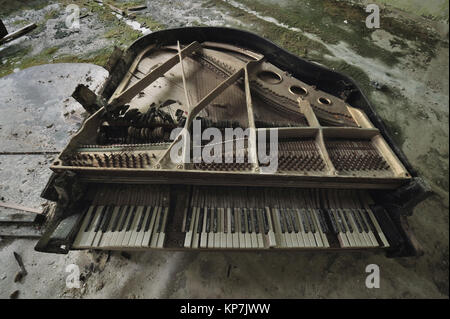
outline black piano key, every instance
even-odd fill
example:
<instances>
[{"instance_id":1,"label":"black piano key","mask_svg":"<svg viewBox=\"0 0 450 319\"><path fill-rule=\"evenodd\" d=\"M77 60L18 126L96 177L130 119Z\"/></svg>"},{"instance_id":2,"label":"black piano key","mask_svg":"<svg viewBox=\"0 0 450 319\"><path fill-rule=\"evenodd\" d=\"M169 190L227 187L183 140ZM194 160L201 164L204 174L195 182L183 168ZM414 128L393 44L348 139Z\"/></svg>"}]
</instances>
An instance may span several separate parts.
<instances>
[{"instance_id":1,"label":"black piano key","mask_svg":"<svg viewBox=\"0 0 450 319\"><path fill-rule=\"evenodd\" d=\"M145 229L144 227L144 232L145 232L149 231L150 223L153 216L154 210L155 208L154 207L150 207L147 220L146 219Z\"/></svg>"},{"instance_id":2,"label":"black piano key","mask_svg":"<svg viewBox=\"0 0 450 319\"><path fill-rule=\"evenodd\" d=\"M131 206L130 208L130 206L126 206L125 209L124 213L123 211L123 216L120 224L119 231L122 231L124 229L128 214L129 214Z\"/></svg>"},{"instance_id":3,"label":"black piano key","mask_svg":"<svg viewBox=\"0 0 450 319\"><path fill-rule=\"evenodd\" d=\"M140 232L142 228L145 217L147 214L147 208L144 208L144 209L140 217L140 219L138 223L137 230L137 232Z\"/></svg>"},{"instance_id":4,"label":"black piano key","mask_svg":"<svg viewBox=\"0 0 450 319\"><path fill-rule=\"evenodd\" d=\"M309 224L311 230L314 234L317 231L315 227L315 225L312 219L311 213L312 214L313 212L311 210L307 209L306 208L305 213L307 217L307 220Z\"/></svg>"},{"instance_id":5,"label":"black piano key","mask_svg":"<svg viewBox=\"0 0 450 319\"><path fill-rule=\"evenodd\" d=\"M278 216L280 224L282 234L283 232L284 234L286 230L285 228L283 215L281 210L279 208L278 211Z\"/></svg>"},{"instance_id":6,"label":"black piano key","mask_svg":"<svg viewBox=\"0 0 450 319\"><path fill-rule=\"evenodd\" d=\"M262 211L263 219L264 233L267 234L268 234L269 230L269 224L267 214L265 210Z\"/></svg>"},{"instance_id":7,"label":"black piano key","mask_svg":"<svg viewBox=\"0 0 450 319\"><path fill-rule=\"evenodd\" d=\"M299 225L297 223L297 219L295 218L294 211L291 209L289 209L288 212L288 214L291 219L291 220L293 227L294 232L297 233L299 232Z\"/></svg>"},{"instance_id":8,"label":"black piano key","mask_svg":"<svg viewBox=\"0 0 450 319\"><path fill-rule=\"evenodd\" d=\"M102 224L101 229L103 233L107 231L109 224L110 226L113 210L114 209L113 205L109 205L106 207L105 216L105 217Z\"/></svg>"},{"instance_id":9,"label":"black piano key","mask_svg":"<svg viewBox=\"0 0 450 319\"><path fill-rule=\"evenodd\" d=\"M325 208L325 212L328 214L329 218L330 219L334 234L338 234L339 233L339 229L337 225L337 223L334 217L334 216L330 210L326 209Z\"/></svg>"},{"instance_id":10,"label":"black piano key","mask_svg":"<svg viewBox=\"0 0 450 319\"><path fill-rule=\"evenodd\" d=\"M211 227L211 213L209 209L207 208L205 208L205 213L207 214L206 217L207 218L206 221L206 233L210 233Z\"/></svg>"},{"instance_id":11,"label":"black piano key","mask_svg":"<svg viewBox=\"0 0 450 319\"><path fill-rule=\"evenodd\" d=\"M246 231L245 223L246 225L245 218L245 214L243 209L241 207L240 211L241 217L240 219L241 223L241 232L243 233L247 232Z\"/></svg>"},{"instance_id":12,"label":"black piano key","mask_svg":"<svg viewBox=\"0 0 450 319\"><path fill-rule=\"evenodd\" d=\"M204 214L204 208L202 208L204 207L200 208L200 212L199 216L198 221L197 233L202 233L203 224Z\"/></svg>"},{"instance_id":13,"label":"black piano key","mask_svg":"<svg viewBox=\"0 0 450 319\"><path fill-rule=\"evenodd\" d=\"M360 210L355 210L355 214L357 214L361 222L363 228L366 233L370 232L369 231L369 227L366 223L365 219L364 219L362 214Z\"/></svg>"},{"instance_id":14,"label":"black piano key","mask_svg":"<svg viewBox=\"0 0 450 319\"><path fill-rule=\"evenodd\" d=\"M303 225L303 227L305 231L305 233L308 233L310 230L309 225L309 221L308 223L307 218L305 214L305 210L304 209L300 209L300 213L301 221Z\"/></svg>"},{"instance_id":15,"label":"black piano key","mask_svg":"<svg viewBox=\"0 0 450 319\"><path fill-rule=\"evenodd\" d=\"M254 225L255 229L255 233L258 234L260 233L259 225L259 221L257 211L254 207L252 210L251 208L253 215Z\"/></svg>"},{"instance_id":16,"label":"black piano key","mask_svg":"<svg viewBox=\"0 0 450 319\"><path fill-rule=\"evenodd\" d=\"M370 228L373 233L376 234L377 232L376 228L373 223L371 217L370 219L369 212L365 209L364 209L360 211L364 214L365 214L366 219L368 222Z\"/></svg>"},{"instance_id":17,"label":"black piano key","mask_svg":"<svg viewBox=\"0 0 450 319\"><path fill-rule=\"evenodd\" d=\"M293 229L292 225L292 221L289 215L288 210L285 209L284 208L282 212L284 216L285 223L287 230L288 233L292 233Z\"/></svg>"},{"instance_id":18,"label":"black piano key","mask_svg":"<svg viewBox=\"0 0 450 319\"><path fill-rule=\"evenodd\" d=\"M335 213L337 218L337 222L342 233L346 233L347 232L347 228L344 225L343 217L341 215L339 211L340 210L335 210Z\"/></svg>"},{"instance_id":19,"label":"black piano key","mask_svg":"<svg viewBox=\"0 0 450 319\"><path fill-rule=\"evenodd\" d=\"M162 226L163 228L164 215L165 217L166 211L164 207L161 210L161 212L159 220L157 229L157 233L159 233L163 231Z\"/></svg>"},{"instance_id":20,"label":"black piano key","mask_svg":"<svg viewBox=\"0 0 450 319\"><path fill-rule=\"evenodd\" d=\"M229 229L227 214L227 210L225 209L223 209L224 214L223 215L223 231L224 233L228 233L228 227Z\"/></svg>"},{"instance_id":21,"label":"black piano key","mask_svg":"<svg viewBox=\"0 0 450 319\"><path fill-rule=\"evenodd\" d=\"M247 228L249 233L252 233L253 229L251 214L251 211L247 209L246 211L247 219L247 226L248 226Z\"/></svg>"},{"instance_id":22,"label":"black piano key","mask_svg":"<svg viewBox=\"0 0 450 319\"><path fill-rule=\"evenodd\" d=\"M130 213L131 214L129 220L126 230L126 231L130 231L132 224L136 214L136 208L137 207L133 206Z\"/></svg>"},{"instance_id":23,"label":"black piano key","mask_svg":"<svg viewBox=\"0 0 450 319\"><path fill-rule=\"evenodd\" d=\"M218 213L217 208L214 208L214 212L213 225L213 232L216 233L218 232Z\"/></svg>"},{"instance_id":24,"label":"black piano key","mask_svg":"<svg viewBox=\"0 0 450 319\"><path fill-rule=\"evenodd\" d=\"M94 206L94 207L89 218L89 220L84 230L84 232L87 232L91 225L93 221L95 215L96 209L97 211L97 206ZM87 209L89 209L88 207Z\"/></svg>"},{"instance_id":25,"label":"black piano key","mask_svg":"<svg viewBox=\"0 0 450 319\"><path fill-rule=\"evenodd\" d=\"M236 223L235 225L236 220L235 213L234 209L231 209L231 233L235 233L235 231Z\"/></svg>"},{"instance_id":26,"label":"black piano key","mask_svg":"<svg viewBox=\"0 0 450 319\"><path fill-rule=\"evenodd\" d=\"M357 217L353 209L352 211L351 209L350 213L354 220L359 233L362 233L363 231L363 229L358 218Z\"/></svg>"},{"instance_id":27,"label":"black piano key","mask_svg":"<svg viewBox=\"0 0 450 319\"><path fill-rule=\"evenodd\" d=\"M103 206L99 214L100 214L100 218L99 216L96 226L95 224L95 232L98 232L102 224L102 222L105 216L105 206Z\"/></svg>"},{"instance_id":28,"label":"black piano key","mask_svg":"<svg viewBox=\"0 0 450 319\"><path fill-rule=\"evenodd\" d=\"M322 209L318 209L316 210L318 217L319 222L323 233L328 233L329 231L329 230L325 217L324 211Z\"/></svg>"},{"instance_id":29,"label":"black piano key","mask_svg":"<svg viewBox=\"0 0 450 319\"><path fill-rule=\"evenodd\" d=\"M192 218L192 211L193 211L192 207L188 207L185 226L184 232L188 232L189 231Z\"/></svg>"},{"instance_id":30,"label":"black piano key","mask_svg":"<svg viewBox=\"0 0 450 319\"><path fill-rule=\"evenodd\" d=\"M341 212L344 218L344 220L350 232L353 233L353 228L349 220L349 218L346 212L347 211L342 210Z\"/></svg>"}]
</instances>

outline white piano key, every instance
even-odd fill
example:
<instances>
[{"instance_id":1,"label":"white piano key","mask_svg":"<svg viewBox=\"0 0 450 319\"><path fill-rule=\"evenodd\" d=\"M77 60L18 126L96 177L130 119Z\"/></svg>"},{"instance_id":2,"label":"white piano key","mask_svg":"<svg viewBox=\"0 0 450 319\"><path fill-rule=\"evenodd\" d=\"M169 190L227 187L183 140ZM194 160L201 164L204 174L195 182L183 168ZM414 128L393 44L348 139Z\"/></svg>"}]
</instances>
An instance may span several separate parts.
<instances>
[{"instance_id":1,"label":"white piano key","mask_svg":"<svg viewBox=\"0 0 450 319\"><path fill-rule=\"evenodd\" d=\"M341 245L341 247L350 247L350 244L347 237L343 231L343 227L342 223L339 222L337 214L335 210L333 209L329 209L330 213L332 216L339 231L337 235L339 241Z\"/></svg>"},{"instance_id":2,"label":"white piano key","mask_svg":"<svg viewBox=\"0 0 450 319\"><path fill-rule=\"evenodd\" d=\"M269 228L269 230L267 234L268 239L268 243L269 247L276 247L277 245L277 244L274 227L272 219L271 212L269 207L265 207L264 213L266 214L267 221Z\"/></svg>"},{"instance_id":3,"label":"white piano key","mask_svg":"<svg viewBox=\"0 0 450 319\"><path fill-rule=\"evenodd\" d=\"M239 208L238 221L239 219L239 247L242 248L247 248L245 237L246 228L245 225L245 217L244 210L243 208Z\"/></svg>"},{"instance_id":4,"label":"white piano key","mask_svg":"<svg viewBox=\"0 0 450 319\"><path fill-rule=\"evenodd\" d=\"M215 228L214 235L214 248L220 248L221 244L221 216L219 208L214 208L214 221L215 225L214 230Z\"/></svg>"},{"instance_id":5,"label":"white piano key","mask_svg":"<svg viewBox=\"0 0 450 319\"><path fill-rule=\"evenodd\" d=\"M199 244L199 241L200 237L198 231L199 218L200 212L200 208L196 207L194 207L195 217L194 224L194 228L192 238L191 248L198 248Z\"/></svg>"},{"instance_id":6,"label":"white piano key","mask_svg":"<svg viewBox=\"0 0 450 319\"><path fill-rule=\"evenodd\" d=\"M364 228L362 224L362 221L358 218L357 213L353 210L349 210L349 213L352 218L353 224L355 224L357 226L360 237L365 247L372 247L372 243L368 235L365 233Z\"/></svg>"},{"instance_id":7,"label":"white piano key","mask_svg":"<svg viewBox=\"0 0 450 319\"><path fill-rule=\"evenodd\" d=\"M83 247L90 248L91 248L94 240L97 233L95 230L96 226L99 221L101 217L101 214L104 208L104 207L102 204L101 206L97 206L97 208L91 226L88 231L88 235L85 242L83 242Z\"/></svg>"},{"instance_id":8,"label":"white piano key","mask_svg":"<svg viewBox=\"0 0 450 319\"><path fill-rule=\"evenodd\" d=\"M194 229L195 217L194 208L189 208L190 210L191 217L190 221L189 228L186 233L185 238L184 247L187 248L191 248L192 242L193 233ZM189 213L189 211L186 212Z\"/></svg>"},{"instance_id":9,"label":"white piano key","mask_svg":"<svg viewBox=\"0 0 450 319\"><path fill-rule=\"evenodd\" d=\"M150 220L147 219L148 227L148 228L146 232L145 230L147 227L144 230L144 236L141 245L141 247L150 247L151 245L151 240L153 236L154 238L154 232L157 213L159 209L160 208L156 206L152 206L150 212L149 210L150 217L149 215Z\"/></svg>"},{"instance_id":10,"label":"white piano key","mask_svg":"<svg viewBox=\"0 0 450 319\"><path fill-rule=\"evenodd\" d=\"M376 239L375 235L374 235L367 219L363 211L359 209L357 211L358 215L363 221L365 223L365 227L367 227L367 233L371 241L373 247L375 247L379 246L378 242Z\"/></svg>"},{"instance_id":11,"label":"white piano key","mask_svg":"<svg viewBox=\"0 0 450 319\"><path fill-rule=\"evenodd\" d=\"M105 248L109 247L109 244L111 239L112 229L114 225L114 223L119 211L119 207L116 206L112 208L112 214L109 224L105 233L104 233L98 246L101 248Z\"/></svg>"},{"instance_id":12,"label":"white piano key","mask_svg":"<svg viewBox=\"0 0 450 319\"><path fill-rule=\"evenodd\" d=\"M233 248L233 236L231 232L231 215L232 211L231 208L226 208L227 227L226 242L226 247L229 248Z\"/></svg>"},{"instance_id":13,"label":"white piano key","mask_svg":"<svg viewBox=\"0 0 450 319\"><path fill-rule=\"evenodd\" d=\"M87 234L86 230L85 232L87 226L96 207L96 206L93 205L89 206L89 207L84 215L82 223L78 233L73 243L73 247L76 248L81 248L80 245L83 241L84 238Z\"/></svg>"},{"instance_id":14,"label":"white piano key","mask_svg":"<svg viewBox=\"0 0 450 319\"><path fill-rule=\"evenodd\" d=\"M365 246L363 240L360 235L356 226L354 223L350 213L347 209L344 209L340 211L344 214L344 219L349 230L352 235L355 242L355 246L358 247L363 247Z\"/></svg>"},{"instance_id":15,"label":"white piano key","mask_svg":"<svg viewBox=\"0 0 450 319\"><path fill-rule=\"evenodd\" d=\"M155 222L151 239L150 240L150 247L155 248L156 248L158 239L158 228L160 221L161 218L163 218L162 213L162 207L157 205L156 210Z\"/></svg>"},{"instance_id":16,"label":"white piano key","mask_svg":"<svg viewBox=\"0 0 450 319\"><path fill-rule=\"evenodd\" d=\"M132 228L135 222L136 218L136 213L137 207L133 205L134 206L130 206L129 216L130 214L130 216L126 225L126 229L121 245L123 247L127 247L131 237L133 230L132 232Z\"/></svg>"},{"instance_id":17,"label":"white piano key","mask_svg":"<svg viewBox=\"0 0 450 319\"><path fill-rule=\"evenodd\" d=\"M288 212L291 218L293 224L295 235L297 238L298 247L305 247L304 241L300 225L299 224L298 216L296 212L292 209L289 209Z\"/></svg>"},{"instance_id":18,"label":"white piano key","mask_svg":"<svg viewBox=\"0 0 450 319\"><path fill-rule=\"evenodd\" d=\"M364 241L361 235L358 230L356 225L351 217L350 211L345 209L341 211L344 213L347 218L345 220L350 230L350 226L352 229L351 234L352 234L355 241L356 247L364 247L366 246Z\"/></svg>"},{"instance_id":19,"label":"white piano key","mask_svg":"<svg viewBox=\"0 0 450 319\"><path fill-rule=\"evenodd\" d=\"M253 208L253 213L252 218L253 216L254 225L258 227L258 231L257 233L255 228L255 233L257 244L257 248L264 248L264 244L263 235L264 229L261 221L261 217L260 210L256 208Z\"/></svg>"},{"instance_id":20,"label":"white piano key","mask_svg":"<svg viewBox=\"0 0 450 319\"><path fill-rule=\"evenodd\" d=\"M303 247L312 247L310 240L307 234L306 233L301 216L300 210L299 209L295 209L293 212L295 213L295 216L297 220L299 229L299 236L297 237L300 237L303 243Z\"/></svg>"},{"instance_id":21,"label":"white piano key","mask_svg":"<svg viewBox=\"0 0 450 319\"><path fill-rule=\"evenodd\" d=\"M304 230L309 242L309 247L317 247L316 239L309 223L308 217L305 209L300 209L300 215L302 219L303 223ZM306 229L305 227L306 224Z\"/></svg>"},{"instance_id":22,"label":"white piano key","mask_svg":"<svg viewBox=\"0 0 450 319\"><path fill-rule=\"evenodd\" d=\"M271 210L274 230L277 246L282 248L287 247L286 241L282 233L279 215L279 209L275 208Z\"/></svg>"},{"instance_id":23,"label":"white piano key","mask_svg":"<svg viewBox=\"0 0 450 319\"><path fill-rule=\"evenodd\" d=\"M278 213L277 215L280 223L281 229L281 235L286 245L285 247L290 248L294 247L289 233L288 232L287 226L284 214L284 210L282 209L278 209ZM284 233L283 231L284 229Z\"/></svg>"},{"instance_id":24,"label":"white piano key","mask_svg":"<svg viewBox=\"0 0 450 319\"><path fill-rule=\"evenodd\" d=\"M291 231L289 234L291 238L292 244L293 242L293 247L296 248L300 247L300 244L298 240L297 234L295 231L294 222L292 219L289 209L285 209L285 215L286 219L289 224L288 232L290 229Z\"/></svg>"},{"instance_id":25,"label":"white piano key","mask_svg":"<svg viewBox=\"0 0 450 319\"><path fill-rule=\"evenodd\" d=\"M220 248L226 248L226 239L225 228L226 220L225 209L223 208L219 208L220 218L221 222L220 235Z\"/></svg>"},{"instance_id":26,"label":"white piano key","mask_svg":"<svg viewBox=\"0 0 450 319\"><path fill-rule=\"evenodd\" d=\"M387 239L381 229L378 222L371 209L369 208L365 210L367 214L371 220L373 225L375 228L377 232L379 237L381 240L385 248L386 247L390 247L389 243L387 240Z\"/></svg>"},{"instance_id":27,"label":"white piano key","mask_svg":"<svg viewBox=\"0 0 450 319\"><path fill-rule=\"evenodd\" d=\"M247 208L243 208L244 213L244 217L245 233L244 232L245 238L245 248L252 248L252 245L251 236L249 232L249 222L248 215L249 211Z\"/></svg>"},{"instance_id":28,"label":"white piano key","mask_svg":"<svg viewBox=\"0 0 450 319\"><path fill-rule=\"evenodd\" d=\"M233 234L232 232L233 244L233 248L240 248L239 241L239 217L238 217L240 213L238 209L239 208L232 208L234 212L234 227L235 229Z\"/></svg>"},{"instance_id":29,"label":"white piano key","mask_svg":"<svg viewBox=\"0 0 450 319\"><path fill-rule=\"evenodd\" d=\"M357 245L352 234L349 229L347 224L346 223L345 218L342 213L338 208L335 212L338 217L340 221L340 225L342 226L345 231L346 232L344 232L347 239L350 247L356 247Z\"/></svg>"},{"instance_id":30,"label":"white piano key","mask_svg":"<svg viewBox=\"0 0 450 319\"><path fill-rule=\"evenodd\" d=\"M141 247L142 245L143 240L145 236L145 227L150 214L151 207L150 206L146 206L143 210L143 219L142 223L141 228L137 235L134 243L134 247Z\"/></svg>"},{"instance_id":31,"label":"white piano key","mask_svg":"<svg viewBox=\"0 0 450 319\"><path fill-rule=\"evenodd\" d=\"M200 208L200 218L204 219L203 220L201 224L202 227L200 235L200 248L204 248L208 247L208 234L206 231L206 225L207 211L205 207L201 207L203 208Z\"/></svg>"},{"instance_id":32,"label":"white piano key","mask_svg":"<svg viewBox=\"0 0 450 319\"><path fill-rule=\"evenodd\" d=\"M161 230L158 235L158 238L156 248L162 248L164 247L165 239L165 230L168 216L168 212L169 208L167 207L163 207L162 210L163 218Z\"/></svg>"},{"instance_id":33,"label":"white piano key","mask_svg":"<svg viewBox=\"0 0 450 319\"><path fill-rule=\"evenodd\" d=\"M306 212L307 216L312 233L313 233L316 244L316 247L324 247L321 236L318 230L314 221L313 215L313 211L310 209L305 209L305 214Z\"/></svg>"},{"instance_id":34,"label":"white piano key","mask_svg":"<svg viewBox=\"0 0 450 319\"><path fill-rule=\"evenodd\" d=\"M293 248L299 247L299 242L298 244L297 236L294 229L294 224L293 226L292 220L290 216L289 211L288 209L283 209L284 218L285 224L286 236L289 237L289 241L292 243L291 246Z\"/></svg>"},{"instance_id":35,"label":"white piano key","mask_svg":"<svg viewBox=\"0 0 450 319\"><path fill-rule=\"evenodd\" d=\"M114 231L111 232L110 237L108 241L108 247L111 248L116 247L116 242L118 241L120 225L121 225L124 218L126 218L125 213L127 206L118 206L117 216L118 220L117 222L117 226Z\"/></svg>"},{"instance_id":36,"label":"white piano key","mask_svg":"<svg viewBox=\"0 0 450 319\"><path fill-rule=\"evenodd\" d=\"M134 247L136 239L138 235L138 231L137 230L139 222L140 222L141 216L143 214L144 210L144 206L138 206L136 209L136 214L135 218L131 227L131 235L128 244L125 245L129 247Z\"/></svg>"},{"instance_id":37,"label":"white piano key","mask_svg":"<svg viewBox=\"0 0 450 319\"><path fill-rule=\"evenodd\" d=\"M122 243L126 233L127 226L132 214L131 213L131 206L123 206L122 214L122 218L120 222L119 229L122 227L122 229L117 232L115 240L114 247L122 247Z\"/></svg>"},{"instance_id":38,"label":"white piano key","mask_svg":"<svg viewBox=\"0 0 450 319\"><path fill-rule=\"evenodd\" d=\"M322 241L324 245L324 247L330 247L329 241L327 235L326 230L322 228L322 224L321 223L320 224L321 218L325 224L325 213L322 211L322 218L318 215L321 214L321 213L318 209L314 209L316 222L318 224L318 228L320 231L322 237Z\"/></svg>"},{"instance_id":39,"label":"white piano key","mask_svg":"<svg viewBox=\"0 0 450 319\"><path fill-rule=\"evenodd\" d=\"M317 231L319 235L322 243L322 246L327 248L329 247L329 243L325 233L323 232L319 219L318 215L319 213L317 209L311 209L310 211L312 218L314 225L315 223L316 233Z\"/></svg>"},{"instance_id":40,"label":"white piano key","mask_svg":"<svg viewBox=\"0 0 450 319\"><path fill-rule=\"evenodd\" d=\"M200 235L200 248L207 248L208 235L206 231L207 210L205 207L201 207L203 208L200 208L200 217L198 218L203 218L201 234Z\"/></svg>"},{"instance_id":41,"label":"white piano key","mask_svg":"<svg viewBox=\"0 0 450 319\"><path fill-rule=\"evenodd\" d=\"M207 213L208 215L207 222L209 222L209 226L208 239L207 247L210 248L214 248L214 244L215 236L213 226L214 218L213 213L213 209L211 208L207 208Z\"/></svg>"}]
</instances>

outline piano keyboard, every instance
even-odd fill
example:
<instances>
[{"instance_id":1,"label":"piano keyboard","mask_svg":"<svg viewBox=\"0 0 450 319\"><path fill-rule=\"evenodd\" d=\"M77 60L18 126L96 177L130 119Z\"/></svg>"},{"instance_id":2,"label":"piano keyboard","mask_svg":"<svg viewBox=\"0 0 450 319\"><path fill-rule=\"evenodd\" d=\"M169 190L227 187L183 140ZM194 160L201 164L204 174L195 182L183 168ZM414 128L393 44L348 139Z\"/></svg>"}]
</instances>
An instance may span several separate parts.
<instances>
[{"instance_id":1,"label":"piano keyboard","mask_svg":"<svg viewBox=\"0 0 450 319\"><path fill-rule=\"evenodd\" d=\"M103 190L97 193L92 203L86 210L78 233L73 244L74 248L112 249L149 247L154 248L164 248L165 232L169 210L169 195L168 188L156 186L121 187L114 187L110 190Z\"/></svg>"},{"instance_id":2,"label":"piano keyboard","mask_svg":"<svg viewBox=\"0 0 450 319\"><path fill-rule=\"evenodd\" d=\"M340 248L390 247L371 209L360 207L354 202L356 194L348 193L345 201L336 203L336 198L341 198L339 191L327 190L277 190L265 189L265 196L261 196L258 189L243 188L236 191L231 191L224 188L209 188L196 187L193 192L191 204L185 208L182 229L185 234L184 248L244 249L285 248L331 248L330 241L332 237L337 238ZM327 207L323 208L318 205L321 197L328 198ZM341 208L346 206L335 206L338 204L344 204L351 208Z\"/></svg>"},{"instance_id":3,"label":"piano keyboard","mask_svg":"<svg viewBox=\"0 0 450 319\"><path fill-rule=\"evenodd\" d=\"M367 193L360 191L263 188L249 187L228 188L224 187L192 187L189 199L181 213L170 211L170 186L153 185L133 185L131 186L106 186L96 191L82 218L78 232L73 243L74 249L102 249L109 250L120 249L165 248L166 238L172 231L183 236L178 248L195 249L276 249L304 248L308 249L389 247L389 243L368 204L369 200ZM170 227L167 234L168 224L175 225Z\"/></svg>"}]
</instances>

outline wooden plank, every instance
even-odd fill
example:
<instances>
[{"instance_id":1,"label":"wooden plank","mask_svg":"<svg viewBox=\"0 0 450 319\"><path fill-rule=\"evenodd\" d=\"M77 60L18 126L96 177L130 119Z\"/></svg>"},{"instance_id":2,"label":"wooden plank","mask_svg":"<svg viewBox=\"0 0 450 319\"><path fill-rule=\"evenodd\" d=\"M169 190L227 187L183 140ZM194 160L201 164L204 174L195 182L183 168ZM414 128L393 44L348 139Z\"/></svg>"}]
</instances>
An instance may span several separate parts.
<instances>
[{"instance_id":1,"label":"wooden plank","mask_svg":"<svg viewBox=\"0 0 450 319\"><path fill-rule=\"evenodd\" d=\"M26 212L8 211L5 210L0 212L0 222L5 223L34 223L39 215L35 213Z\"/></svg>"},{"instance_id":2,"label":"wooden plank","mask_svg":"<svg viewBox=\"0 0 450 319\"><path fill-rule=\"evenodd\" d=\"M142 10L147 8L147 5L139 5L131 7L130 7L126 10L131 11L137 11Z\"/></svg>"},{"instance_id":3,"label":"wooden plank","mask_svg":"<svg viewBox=\"0 0 450 319\"><path fill-rule=\"evenodd\" d=\"M26 225L20 226L9 224L7 225L0 225L0 237L4 237L25 238L40 238L42 235L42 231L38 228L36 226Z\"/></svg>"},{"instance_id":4,"label":"wooden plank","mask_svg":"<svg viewBox=\"0 0 450 319\"><path fill-rule=\"evenodd\" d=\"M40 214L43 212L39 209L37 209L23 206L12 203L0 202L0 207L11 208L11 209L20 210L28 212L37 213L35 214Z\"/></svg>"},{"instance_id":5,"label":"wooden plank","mask_svg":"<svg viewBox=\"0 0 450 319\"><path fill-rule=\"evenodd\" d=\"M3 44L11 41L22 36L36 28L38 26L34 23L32 23L18 30L11 33L0 39L0 44Z\"/></svg>"},{"instance_id":6,"label":"wooden plank","mask_svg":"<svg viewBox=\"0 0 450 319\"><path fill-rule=\"evenodd\" d=\"M372 138L373 144L381 154L387 162L394 172L395 176L400 177L410 177L408 172L396 155L391 149L384 139L381 135L377 135Z\"/></svg>"},{"instance_id":7,"label":"wooden plank","mask_svg":"<svg viewBox=\"0 0 450 319\"><path fill-rule=\"evenodd\" d=\"M301 98L301 97L296 101L298 101L300 110L304 115L305 116L310 127L316 128L321 126L313 110L312 109L310 102L307 100Z\"/></svg>"}]
</instances>

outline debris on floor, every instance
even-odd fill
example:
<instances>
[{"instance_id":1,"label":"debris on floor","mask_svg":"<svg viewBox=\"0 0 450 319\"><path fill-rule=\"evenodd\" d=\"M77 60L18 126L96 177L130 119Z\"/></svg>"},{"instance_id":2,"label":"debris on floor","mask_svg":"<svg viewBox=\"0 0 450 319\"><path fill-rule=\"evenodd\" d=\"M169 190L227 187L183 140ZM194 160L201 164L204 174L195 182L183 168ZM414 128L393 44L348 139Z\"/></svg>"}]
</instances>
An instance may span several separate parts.
<instances>
[{"instance_id":1,"label":"debris on floor","mask_svg":"<svg viewBox=\"0 0 450 319\"><path fill-rule=\"evenodd\" d=\"M10 33L5 34L1 34L3 33L7 30L2 21L0 19L0 29L3 31L0 31L0 45L11 41L23 36L28 33L37 28L37 25L34 23L29 24L17 30Z\"/></svg>"}]
</instances>

